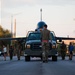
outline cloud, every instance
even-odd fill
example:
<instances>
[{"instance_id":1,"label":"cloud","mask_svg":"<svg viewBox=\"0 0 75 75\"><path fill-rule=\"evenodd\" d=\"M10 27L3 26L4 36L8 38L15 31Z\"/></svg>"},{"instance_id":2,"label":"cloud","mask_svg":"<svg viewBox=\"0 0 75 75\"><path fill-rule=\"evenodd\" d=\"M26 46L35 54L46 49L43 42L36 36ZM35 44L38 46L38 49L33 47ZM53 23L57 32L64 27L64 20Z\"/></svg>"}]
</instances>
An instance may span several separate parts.
<instances>
[{"instance_id":1,"label":"cloud","mask_svg":"<svg viewBox=\"0 0 75 75\"><path fill-rule=\"evenodd\" d=\"M20 7L26 5L32 5L36 4L36 1L38 0L2 0L1 3L3 7L10 8L15 8Z\"/></svg>"},{"instance_id":2,"label":"cloud","mask_svg":"<svg viewBox=\"0 0 75 75\"><path fill-rule=\"evenodd\" d=\"M27 5L29 6L33 5L31 6L36 5L74 5L75 4L75 0L0 0L3 2L1 2L3 6L3 7L8 8L16 8Z\"/></svg>"},{"instance_id":3,"label":"cloud","mask_svg":"<svg viewBox=\"0 0 75 75\"><path fill-rule=\"evenodd\" d=\"M75 0L38 0L39 5L40 4L47 5L71 5L75 4Z\"/></svg>"},{"instance_id":4,"label":"cloud","mask_svg":"<svg viewBox=\"0 0 75 75\"><path fill-rule=\"evenodd\" d=\"M30 7L33 6L33 7L37 5L38 6L45 6L49 5L47 6L52 5L58 6L57 5L61 6L62 4L62 6L67 5L75 5L75 0L0 0L1 1L1 5L0 5L2 10L3 16L5 12L6 13L12 13L10 12L16 13L17 11L22 12L19 10L23 10L23 12L26 7ZM3 14L3 12L4 12L4 13Z\"/></svg>"}]
</instances>

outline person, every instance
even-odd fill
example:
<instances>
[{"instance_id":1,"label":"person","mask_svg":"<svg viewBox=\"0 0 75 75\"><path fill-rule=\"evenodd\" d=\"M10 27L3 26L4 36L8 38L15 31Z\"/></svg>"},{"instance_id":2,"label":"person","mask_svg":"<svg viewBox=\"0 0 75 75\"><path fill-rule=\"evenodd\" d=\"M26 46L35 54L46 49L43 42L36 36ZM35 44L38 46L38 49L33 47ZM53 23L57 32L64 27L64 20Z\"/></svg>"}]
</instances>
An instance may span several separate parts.
<instances>
[{"instance_id":1,"label":"person","mask_svg":"<svg viewBox=\"0 0 75 75\"><path fill-rule=\"evenodd\" d=\"M68 51L69 49L69 60L72 60L73 53L74 47L71 41L69 44Z\"/></svg>"},{"instance_id":2,"label":"person","mask_svg":"<svg viewBox=\"0 0 75 75\"><path fill-rule=\"evenodd\" d=\"M13 46L10 46L9 50L10 60L12 60L13 56L13 50L14 52Z\"/></svg>"},{"instance_id":3,"label":"person","mask_svg":"<svg viewBox=\"0 0 75 75\"><path fill-rule=\"evenodd\" d=\"M50 32L47 28L47 25L45 24L42 31L41 32L41 36L42 48L42 58L43 62L48 62L48 56L50 44L49 46L49 40L53 40L51 38Z\"/></svg>"},{"instance_id":4,"label":"person","mask_svg":"<svg viewBox=\"0 0 75 75\"><path fill-rule=\"evenodd\" d=\"M60 46L61 50L61 54L62 60L64 60L66 55L66 45L63 40L62 43Z\"/></svg>"},{"instance_id":5,"label":"person","mask_svg":"<svg viewBox=\"0 0 75 75\"><path fill-rule=\"evenodd\" d=\"M7 50L7 49L5 45L3 45L3 51L4 59L6 62Z\"/></svg>"},{"instance_id":6,"label":"person","mask_svg":"<svg viewBox=\"0 0 75 75\"><path fill-rule=\"evenodd\" d=\"M21 45L19 41L18 40L17 49L17 56L18 60L20 60L21 52Z\"/></svg>"}]
</instances>

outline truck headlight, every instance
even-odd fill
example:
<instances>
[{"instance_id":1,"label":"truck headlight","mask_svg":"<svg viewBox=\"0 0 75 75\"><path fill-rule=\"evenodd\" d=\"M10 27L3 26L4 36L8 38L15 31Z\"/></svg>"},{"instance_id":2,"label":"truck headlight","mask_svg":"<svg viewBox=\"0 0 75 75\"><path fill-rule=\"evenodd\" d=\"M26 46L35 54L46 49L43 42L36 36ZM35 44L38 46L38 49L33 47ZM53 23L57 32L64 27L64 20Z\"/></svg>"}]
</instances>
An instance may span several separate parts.
<instances>
[{"instance_id":1,"label":"truck headlight","mask_svg":"<svg viewBox=\"0 0 75 75\"><path fill-rule=\"evenodd\" d=\"M1 51L0 53L1 55Z\"/></svg>"},{"instance_id":2,"label":"truck headlight","mask_svg":"<svg viewBox=\"0 0 75 75\"><path fill-rule=\"evenodd\" d=\"M52 48L56 48L56 45L52 45Z\"/></svg>"},{"instance_id":3,"label":"truck headlight","mask_svg":"<svg viewBox=\"0 0 75 75\"><path fill-rule=\"evenodd\" d=\"M26 47L27 48L29 49L30 48L30 44L27 44Z\"/></svg>"}]
</instances>

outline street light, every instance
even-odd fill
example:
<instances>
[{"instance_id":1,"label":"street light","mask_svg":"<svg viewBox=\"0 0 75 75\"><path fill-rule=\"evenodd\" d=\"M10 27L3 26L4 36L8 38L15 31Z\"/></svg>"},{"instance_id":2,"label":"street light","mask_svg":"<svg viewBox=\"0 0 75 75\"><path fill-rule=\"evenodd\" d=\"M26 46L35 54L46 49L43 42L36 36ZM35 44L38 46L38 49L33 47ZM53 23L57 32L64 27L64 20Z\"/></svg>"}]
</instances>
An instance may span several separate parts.
<instances>
[{"instance_id":1,"label":"street light","mask_svg":"<svg viewBox=\"0 0 75 75\"><path fill-rule=\"evenodd\" d=\"M13 39L13 17L22 13L17 13L15 14L11 14L11 36ZM15 31L14 36L16 36L16 18L15 21ZM12 39L11 41L11 46L12 44Z\"/></svg>"},{"instance_id":2,"label":"street light","mask_svg":"<svg viewBox=\"0 0 75 75\"><path fill-rule=\"evenodd\" d=\"M13 37L13 17L22 13L11 14L11 37ZM16 25L16 19L15 19L15 25ZM17 30L15 29L15 30ZM15 32L16 32L16 31Z\"/></svg>"},{"instance_id":3,"label":"street light","mask_svg":"<svg viewBox=\"0 0 75 75\"><path fill-rule=\"evenodd\" d=\"M12 26L13 28L13 16L11 14L11 37L13 37Z\"/></svg>"}]
</instances>

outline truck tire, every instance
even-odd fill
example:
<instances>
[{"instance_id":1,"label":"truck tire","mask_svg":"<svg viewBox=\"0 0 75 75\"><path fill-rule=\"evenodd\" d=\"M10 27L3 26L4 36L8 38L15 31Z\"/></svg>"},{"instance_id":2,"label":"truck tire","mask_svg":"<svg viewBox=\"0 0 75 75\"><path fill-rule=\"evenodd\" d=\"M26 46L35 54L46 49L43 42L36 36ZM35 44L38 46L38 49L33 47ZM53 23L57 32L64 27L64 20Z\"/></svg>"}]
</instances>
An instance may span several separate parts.
<instances>
[{"instance_id":1,"label":"truck tire","mask_svg":"<svg viewBox=\"0 0 75 75\"><path fill-rule=\"evenodd\" d=\"M52 56L52 61L57 61L57 56Z\"/></svg>"},{"instance_id":2,"label":"truck tire","mask_svg":"<svg viewBox=\"0 0 75 75\"><path fill-rule=\"evenodd\" d=\"M42 61L42 57L40 57L41 59Z\"/></svg>"},{"instance_id":3,"label":"truck tire","mask_svg":"<svg viewBox=\"0 0 75 75\"><path fill-rule=\"evenodd\" d=\"M30 56L25 56L25 61L30 61Z\"/></svg>"}]
</instances>

